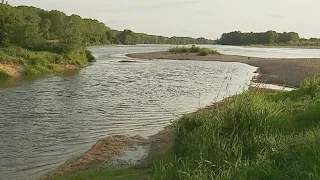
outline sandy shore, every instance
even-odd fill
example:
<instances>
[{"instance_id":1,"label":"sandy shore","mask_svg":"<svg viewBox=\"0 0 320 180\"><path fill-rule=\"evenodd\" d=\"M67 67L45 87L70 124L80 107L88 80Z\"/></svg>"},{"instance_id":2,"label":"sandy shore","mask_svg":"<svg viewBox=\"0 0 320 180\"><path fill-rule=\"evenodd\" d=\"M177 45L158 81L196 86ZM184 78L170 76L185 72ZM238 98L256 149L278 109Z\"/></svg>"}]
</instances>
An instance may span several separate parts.
<instances>
[{"instance_id":1,"label":"sandy shore","mask_svg":"<svg viewBox=\"0 0 320 180\"><path fill-rule=\"evenodd\" d=\"M132 58L147 59L151 60L158 59L185 60L211 61L232 62L238 62L247 64L253 66L258 67L258 73L260 74L254 82L262 83L275 84L283 86L292 87L299 87L302 81L306 78L313 76L320 76L320 58L299 58L295 59L275 58L263 58L249 57L229 55L220 55L198 56L192 53L186 54L175 54L168 52L154 52L150 53L144 53L128 54L127 56Z\"/></svg>"},{"instance_id":2,"label":"sandy shore","mask_svg":"<svg viewBox=\"0 0 320 180\"><path fill-rule=\"evenodd\" d=\"M138 146L146 146L149 142L145 139L139 136L130 137L126 136L118 136L112 136L99 140L90 150L83 154L76 157L72 158L67 161L62 165L53 171L48 173L39 179L44 180L53 180L60 176L68 174L77 171L91 167L101 166L105 166L105 162L116 156L121 156L126 150L130 148L134 148Z\"/></svg>"},{"instance_id":3,"label":"sandy shore","mask_svg":"<svg viewBox=\"0 0 320 180\"><path fill-rule=\"evenodd\" d=\"M17 65L3 64L0 63L0 71L2 71L7 72L10 77L14 77L16 78L22 76L23 72L22 74L23 69L22 67Z\"/></svg>"},{"instance_id":4,"label":"sandy shore","mask_svg":"<svg viewBox=\"0 0 320 180\"><path fill-rule=\"evenodd\" d=\"M11 79L15 80L20 79L25 76L26 76L26 67L22 66L23 65L11 64L4 64L0 63L0 71L6 72L9 76L9 77L2 79L0 77L0 80L6 80ZM81 69L82 68L76 65L66 64L60 64L58 69L51 73L56 73L72 71Z\"/></svg>"}]
</instances>

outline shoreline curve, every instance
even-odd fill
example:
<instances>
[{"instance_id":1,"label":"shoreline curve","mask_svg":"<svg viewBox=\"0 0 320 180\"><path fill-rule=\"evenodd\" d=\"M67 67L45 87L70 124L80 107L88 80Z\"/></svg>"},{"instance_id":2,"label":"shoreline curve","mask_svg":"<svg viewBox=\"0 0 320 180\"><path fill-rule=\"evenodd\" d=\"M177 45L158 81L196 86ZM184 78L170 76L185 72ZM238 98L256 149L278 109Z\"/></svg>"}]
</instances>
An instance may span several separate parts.
<instances>
[{"instance_id":1,"label":"shoreline curve","mask_svg":"<svg viewBox=\"0 0 320 180\"><path fill-rule=\"evenodd\" d=\"M149 60L157 60L161 59L172 60L183 60L206 61L233 62L243 63L248 65L253 66L258 68L257 72L259 75L252 81L256 83L261 83L278 85L286 87L296 88L300 86L301 82L305 79L312 76L320 76L320 58L267 58L251 57L232 55L218 55L198 56L194 53L171 53L167 51L159 51L161 52L141 53L127 54L126 56L131 58Z\"/></svg>"}]
</instances>

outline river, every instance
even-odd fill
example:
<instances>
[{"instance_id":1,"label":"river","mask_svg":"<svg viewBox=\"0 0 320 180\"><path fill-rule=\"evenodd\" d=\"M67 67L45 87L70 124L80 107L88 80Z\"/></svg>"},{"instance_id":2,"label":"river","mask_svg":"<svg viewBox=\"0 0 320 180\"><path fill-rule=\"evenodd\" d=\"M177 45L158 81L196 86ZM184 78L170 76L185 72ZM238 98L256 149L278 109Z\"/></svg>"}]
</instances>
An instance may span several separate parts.
<instances>
[{"instance_id":1,"label":"river","mask_svg":"<svg viewBox=\"0 0 320 180\"><path fill-rule=\"evenodd\" d=\"M11 87L0 87L0 180L6 180L35 179L61 165L68 159L86 151L98 140L107 136L123 134L128 135L140 135L147 137L156 133L178 117L186 113L194 111L211 103L241 92L247 88L256 68L239 63L160 60L154 61L135 59L136 62L126 63L118 62L124 60L133 60L124 55L128 53L168 50L169 45L139 45L137 46L111 46L89 47L98 60L82 70L64 75L52 75L41 79L20 82ZM319 50L306 49L300 50L291 49L253 48L247 48L228 46L214 46L223 53L239 55L265 57L301 57L320 57Z\"/></svg>"}]
</instances>

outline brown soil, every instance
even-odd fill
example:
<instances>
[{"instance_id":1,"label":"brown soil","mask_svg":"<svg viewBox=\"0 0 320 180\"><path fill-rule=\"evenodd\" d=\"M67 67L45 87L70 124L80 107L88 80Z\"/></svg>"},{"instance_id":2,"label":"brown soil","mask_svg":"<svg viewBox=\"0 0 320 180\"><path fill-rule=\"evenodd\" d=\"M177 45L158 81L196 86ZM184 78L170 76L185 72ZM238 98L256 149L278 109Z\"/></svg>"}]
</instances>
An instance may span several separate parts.
<instances>
[{"instance_id":1,"label":"brown soil","mask_svg":"<svg viewBox=\"0 0 320 180\"><path fill-rule=\"evenodd\" d=\"M168 52L154 52L150 53L143 53L129 54L126 56L134 58L154 60L155 59L187 60L210 61L233 62L238 62L247 64L253 66L258 67L258 73L260 74L254 82L274 84L291 87L299 87L302 81L306 78L313 76L320 76L320 58L299 58L295 59L275 58L264 58L248 57L229 55L218 55L198 56L194 53L184 54L179 53L175 54Z\"/></svg>"},{"instance_id":2,"label":"brown soil","mask_svg":"<svg viewBox=\"0 0 320 180\"><path fill-rule=\"evenodd\" d=\"M61 67L61 71L76 70L80 69L80 67L76 65L65 64L67 65L62 65Z\"/></svg>"},{"instance_id":3,"label":"brown soil","mask_svg":"<svg viewBox=\"0 0 320 180\"><path fill-rule=\"evenodd\" d=\"M22 74L22 69L24 69L20 66L16 65L3 64L0 64L0 71L4 71L8 73L11 77L20 77Z\"/></svg>"},{"instance_id":4,"label":"brown soil","mask_svg":"<svg viewBox=\"0 0 320 180\"><path fill-rule=\"evenodd\" d=\"M146 140L139 136L130 137L126 136L111 136L113 137L108 137L99 141L88 151L82 155L71 159L57 169L41 178L41 180L53 180L57 177L63 175L79 170L87 168L93 166L97 166L102 165L109 159L116 156L119 156L127 150L127 149L132 148L139 146L145 145L147 143Z\"/></svg>"},{"instance_id":5,"label":"brown soil","mask_svg":"<svg viewBox=\"0 0 320 180\"><path fill-rule=\"evenodd\" d=\"M166 127L163 130L159 132L155 135L149 137L150 151L151 154L154 155L161 155L167 152L172 147L174 138L174 131L173 133L174 128L173 125L170 125Z\"/></svg>"},{"instance_id":6,"label":"brown soil","mask_svg":"<svg viewBox=\"0 0 320 180\"><path fill-rule=\"evenodd\" d=\"M11 64L1 64L0 62L0 71L4 71L8 73L13 79L16 79L22 76L23 76L25 69L23 66ZM80 67L76 65L64 64L66 65L60 65L59 70L59 71L63 72L67 71L71 71L80 69Z\"/></svg>"}]
</instances>

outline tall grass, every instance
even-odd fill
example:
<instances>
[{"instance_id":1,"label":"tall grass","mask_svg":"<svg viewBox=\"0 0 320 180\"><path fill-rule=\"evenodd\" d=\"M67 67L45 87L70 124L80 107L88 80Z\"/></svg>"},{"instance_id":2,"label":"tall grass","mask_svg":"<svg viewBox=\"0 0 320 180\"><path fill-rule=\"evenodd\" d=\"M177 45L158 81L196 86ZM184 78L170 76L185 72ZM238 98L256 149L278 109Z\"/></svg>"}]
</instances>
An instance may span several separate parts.
<instances>
[{"instance_id":1,"label":"tall grass","mask_svg":"<svg viewBox=\"0 0 320 180\"><path fill-rule=\"evenodd\" d=\"M320 98L317 92L320 84L320 78L310 78L303 82L301 88L292 92L283 92L275 93L255 91L251 90L235 98L231 101L218 112L204 111L186 116L176 123L175 136L175 144L174 148L175 158L171 159L163 159L160 163L155 164L154 179L319 179L320 167ZM293 93L295 98L291 97Z\"/></svg>"},{"instance_id":2,"label":"tall grass","mask_svg":"<svg viewBox=\"0 0 320 180\"><path fill-rule=\"evenodd\" d=\"M222 55L216 50L211 49L204 47L199 47L195 45L191 45L193 46L191 48L183 47L177 47L171 48L170 47L169 52L174 53L197 53L198 56L206 56L211 54L220 55Z\"/></svg>"}]
</instances>

